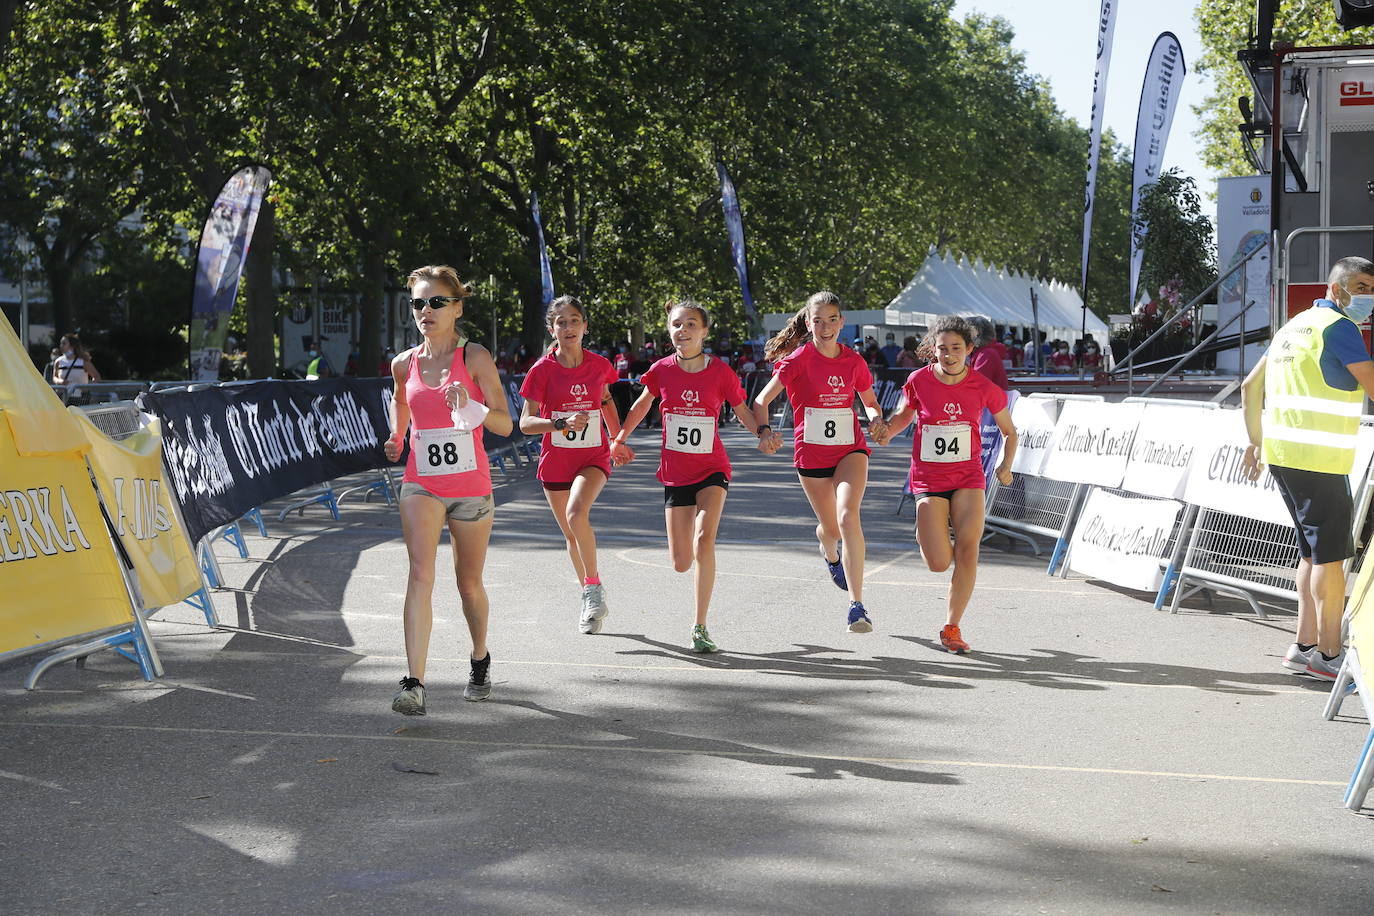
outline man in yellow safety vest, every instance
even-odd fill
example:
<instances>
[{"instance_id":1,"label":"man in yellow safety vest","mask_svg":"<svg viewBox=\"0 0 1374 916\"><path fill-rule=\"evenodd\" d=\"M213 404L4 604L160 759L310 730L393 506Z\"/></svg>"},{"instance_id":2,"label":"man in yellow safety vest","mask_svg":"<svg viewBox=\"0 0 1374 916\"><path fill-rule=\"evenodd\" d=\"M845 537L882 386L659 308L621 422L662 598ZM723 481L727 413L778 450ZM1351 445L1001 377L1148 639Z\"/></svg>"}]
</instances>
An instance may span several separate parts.
<instances>
[{"instance_id":1,"label":"man in yellow safety vest","mask_svg":"<svg viewBox=\"0 0 1374 916\"><path fill-rule=\"evenodd\" d=\"M1250 442L1243 461L1251 480L1257 480L1266 463L1295 523L1301 558L1297 569L1298 617L1296 640L1281 663L1290 670L1333 681L1342 663L1341 624L1345 598L1344 561L1353 556L1353 507L1348 476L1353 468L1356 438L1366 394L1374 398L1374 363L1358 326L1374 311L1374 263L1359 256L1339 260L1329 274L1327 296L1293 318L1274 335L1269 348L1242 384L1242 406Z\"/></svg>"}]
</instances>

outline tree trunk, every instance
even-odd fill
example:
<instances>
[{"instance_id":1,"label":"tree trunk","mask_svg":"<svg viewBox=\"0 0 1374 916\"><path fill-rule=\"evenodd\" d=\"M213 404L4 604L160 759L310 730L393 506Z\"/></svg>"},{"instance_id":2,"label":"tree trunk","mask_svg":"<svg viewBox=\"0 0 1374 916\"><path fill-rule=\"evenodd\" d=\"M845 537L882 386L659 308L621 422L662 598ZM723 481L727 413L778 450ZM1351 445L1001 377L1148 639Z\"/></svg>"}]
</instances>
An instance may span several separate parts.
<instances>
[{"instance_id":1,"label":"tree trunk","mask_svg":"<svg viewBox=\"0 0 1374 916\"><path fill-rule=\"evenodd\" d=\"M373 245L364 247L363 256L364 290L360 305L359 338L359 358L358 375L365 377L375 376L381 359L382 347L382 316L386 301L386 270L384 257Z\"/></svg>"},{"instance_id":2,"label":"tree trunk","mask_svg":"<svg viewBox=\"0 0 1374 916\"><path fill-rule=\"evenodd\" d=\"M72 288L73 270L60 249L53 249L42 260L49 291L51 312L54 329L53 342L55 346L61 336L75 331L74 322L74 305Z\"/></svg>"},{"instance_id":3,"label":"tree trunk","mask_svg":"<svg viewBox=\"0 0 1374 916\"><path fill-rule=\"evenodd\" d=\"M266 378L275 374L278 363L276 348L277 287L273 267L275 241L275 209L271 197L265 197L261 204L246 261L246 287L248 372L251 378Z\"/></svg>"},{"instance_id":4,"label":"tree trunk","mask_svg":"<svg viewBox=\"0 0 1374 916\"><path fill-rule=\"evenodd\" d=\"M631 291L633 322L631 338L632 349L636 355L644 346L645 334L645 327L643 309L643 292L637 283Z\"/></svg>"}]
</instances>

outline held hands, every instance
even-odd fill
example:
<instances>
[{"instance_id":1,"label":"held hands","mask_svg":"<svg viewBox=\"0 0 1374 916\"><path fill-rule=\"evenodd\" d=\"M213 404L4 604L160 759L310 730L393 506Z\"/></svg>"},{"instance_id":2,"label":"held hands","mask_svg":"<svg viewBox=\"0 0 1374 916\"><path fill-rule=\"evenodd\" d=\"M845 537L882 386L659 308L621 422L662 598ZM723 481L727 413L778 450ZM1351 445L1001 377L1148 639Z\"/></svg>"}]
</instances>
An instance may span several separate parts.
<instances>
[{"instance_id":1,"label":"held hands","mask_svg":"<svg viewBox=\"0 0 1374 916\"><path fill-rule=\"evenodd\" d=\"M1259 459L1259 448L1252 444L1246 447L1241 463L1242 469L1249 481L1253 482L1258 480L1263 470L1263 466Z\"/></svg>"},{"instance_id":2,"label":"held hands","mask_svg":"<svg viewBox=\"0 0 1374 916\"><path fill-rule=\"evenodd\" d=\"M1003 486L1010 486L1013 482L1013 473L1008 465L1003 464L998 466L995 472L996 479Z\"/></svg>"},{"instance_id":3,"label":"held hands","mask_svg":"<svg viewBox=\"0 0 1374 916\"><path fill-rule=\"evenodd\" d=\"M635 456L635 452L626 443L617 441L612 443L611 452L612 466L617 467L622 466L634 460Z\"/></svg>"},{"instance_id":4,"label":"held hands","mask_svg":"<svg viewBox=\"0 0 1374 916\"><path fill-rule=\"evenodd\" d=\"M871 439L879 446L885 446L891 441L891 435L887 423L880 417L870 419L868 426L868 432Z\"/></svg>"},{"instance_id":5,"label":"held hands","mask_svg":"<svg viewBox=\"0 0 1374 916\"><path fill-rule=\"evenodd\" d=\"M780 434L770 428L769 430L759 437L758 448L762 453L769 455L775 454L781 446L782 440Z\"/></svg>"},{"instance_id":6,"label":"held hands","mask_svg":"<svg viewBox=\"0 0 1374 916\"><path fill-rule=\"evenodd\" d=\"M386 459L390 462L394 462L398 461L403 447L402 439L397 436L392 436L385 441L384 446L384 452Z\"/></svg>"}]
</instances>

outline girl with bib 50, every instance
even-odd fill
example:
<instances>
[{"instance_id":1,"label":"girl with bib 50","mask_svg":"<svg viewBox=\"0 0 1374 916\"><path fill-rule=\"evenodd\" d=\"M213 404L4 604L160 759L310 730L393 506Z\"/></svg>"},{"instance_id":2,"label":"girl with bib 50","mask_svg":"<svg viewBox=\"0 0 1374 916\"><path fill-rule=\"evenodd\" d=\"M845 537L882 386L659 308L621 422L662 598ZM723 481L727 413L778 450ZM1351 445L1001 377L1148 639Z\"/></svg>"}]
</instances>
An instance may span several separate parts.
<instances>
[{"instance_id":1,"label":"girl with bib 50","mask_svg":"<svg viewBox=\"0 0 1374 916\"><path fill-rule=\"evenodd\" d=\"M620 419L608 386L617 380L617 371L606 358L583 349L582 344L587 327L585 313L579 300L568 295L553 300L547 308L546 321L554 347L531 367L520 389L525 400L520 421L521 431L527 435L544 434L537 475L542 484L547 501L563 533L582 596L579 629L584 634L598 634L609 611L597 565L596 538L590 522L590 509L610 477L612 466L633 460L633 451L619 443L612 450L603 434L602 423L613 438L621 431Z\"/></svg>"},{"instance_id":2,"label":"girl with bib 50","mask_svg":"<svg viewBox=\"0 0 1374 916\"><path fill-rule=\"evenodd\" d=\"M491 694L490 657L486 644L489 604L482 577L494 511L490 471L482 440L483 427L499 435L509 435L514 428L492 355L483 347L469 341L456 324L471 290L448 265L417 268L407 279L416 325L424 340L420 345L397 356L393 362L392 433L383 446L388 460L398 461L408 427L410 448L398 504L410 563L403 617L408 671L393 699L392 709L404 715L426 714L423 680L432 625L432 598L438 542L444 526L449 529L458 588L472 643L470 677L463 696L468 700L484 700Z\"/></svg>"},{"instance_id":3,"label":"girl with bib 50","mask_svg":"<svg viewBox=\"0 0 1374 916\"><path fill-rule=\"evenodd\" d=\"M716 426L724 404L728 404L742 424L760 436L759 448L768 453L777 449L776 437L763 438L747 408L740 380L725 362L715 359L703 350L710 322L705 308L689 300L666 305L668 330L676 352L654 363L640 379L645 389L630 409L616 443L621 445L648 413L655 398L659 398L662 421L662 448L658 477L664 485L666 531L675 570L684 573L695 565L694 588L696 612L691 649L705 653L718 651L705 626L715 577L715 542L732 468Z\"/></svg>"},{"instance_id":4,"label":"girl with bib 50","mask_svg":"<svg viewBox=\"0 0 1374 916\"><path fill-rule=\"evenodd\" d=\"M853 405L856 394L865 408L870 433L880 442L886 429L873 388L873 376L862 355L838 342L844 321L837 295L825 291L816 293L765 348L765 359L775 364L774 376L754 400L754 417L766 430L770 403L785 388L794 416L794 467L818 522L816 530L820 551L834 585L849 592L848 630L857 633L871 632L874 627L863 604L863 574L866 548L859 511L867 483L869 451Z\"/></svg>"},{"instance_id":5,"label":"girl with bib 50","mask_svg":"<svg viewBox=\"0 0 1374 916\"><path fill-rule=\"evenodd\" d=\"M954 565L948 598L946 623L939 632L940 643L947 651L962 654L971 650L960 632L960 623L974 588L984 520L985 484L981 461L980 425L983 408L989 409L1005 439L1001 461L994 472L1001 485L1012 484L1011 466L1018 438L1007 409L1007 393L965 363L974 339L970 324L956 316L940 316L933 322L922 348L933 363L912 373L903 387L903 401L878 443L883 445L915 419L917 424L909 476L917 513L916 536L923 558L931 572L942 572ZM954 533L953 545L948 534L952 522Z\"/></svg>"}]
</instances>

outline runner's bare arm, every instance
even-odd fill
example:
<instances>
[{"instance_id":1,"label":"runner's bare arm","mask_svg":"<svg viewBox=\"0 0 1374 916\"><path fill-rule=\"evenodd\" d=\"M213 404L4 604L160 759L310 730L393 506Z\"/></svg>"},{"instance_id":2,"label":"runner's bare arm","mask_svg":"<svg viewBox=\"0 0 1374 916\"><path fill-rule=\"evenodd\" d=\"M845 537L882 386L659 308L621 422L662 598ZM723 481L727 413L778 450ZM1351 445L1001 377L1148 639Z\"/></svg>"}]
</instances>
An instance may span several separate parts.
<instances>
[{"instance_id":1,"label":"runner's bare arm","mask_svg":"<svg viewBox=\"0 0 1374 916\"><path fill-rule=\"evenodd\" d=\"M624 443L639 424L647 415L652 406L655 396L649 389L645 388L628 412L621 430L613 438L613 443Z\"/></svg>"},{"instance_id":2,"label":"runner's bare arm","mask_svg":"<svg viewBox=\"0 0 1374 916\"><path fill-rule=\"evenodd\" d=\"M509 411L507 400L500 381L499 373L490 352L483 346L470 343L467 348L466 357L468 372L481 390L488 412L482 424L485 428L498 435L509 436L514 428L514 423Z\"/></svg>"},{"instance_id":3,"label":"runner's bare arm","mask_svg":"<svg viewBox=\"0 0 1374 916\"><path fill-rule=\"evenodd\" d=\"M1241 406L1247 431L1249 443L1242 458L1242 467L1248 478L1252 481L1258 480L1262 470L1260 459L1262 440L1262 416L1264 400L1264 387L1267 357L1262 356L1244 380L1241 390Z\"/></svg>"},{"instance_id":4,"label":"runner's bare arm","mask_svg":"<svg viewBox=\"0 0 1374 916\"><path fill-rule=\"evenodd\" d=\"M391 363L391 372L393 379L393 394L390 405L391 434L384 444L384 452L389 461L398 461L410 419L410 410L406 399L405 384L408 373L411 351L406 351L396 356Z\"/></svg>"},{"instance_id":5,"label":"runner's bare arm","mask_svg":"<svg viewBox=\"0 0 1374 916\"><path fill-rule=\"evenodd\" d=\"M633 449L621 442L616 441L622 429L622 425L616 405L610 391L610 385L604 385L601 400L601 418L605 425L612 444L611 449L613 463L618 466L629 462L635 458Z\"/></svg>"},{"instance_id":6,"label":"runner's bare arm","mask_svg":"<svg viewBox=\"0 0 1374 916\"><path fill-rule=\"evenodd\" d=\"M1009 486L1013 481L1011 469L1018 442L1018 435L1010 415L1009 409L1004 408L993 415L996 423L1004 438L1002 459L995 471L998 481L1005 486Z\"/></svg>"},{"instance_id":7,"label":"runner's bare arm","mask_svg":"<svg viewBox=\"0 0 1374 916\"><path fill-rule=\"evenodd\" d=\"M889 439L886 432L886 424L882 415L882 407L878 404L874 390L870 388L857 393L868 418L868 430L869 434L877 444L885 445Z\"/></svg>"}]
</instances>

